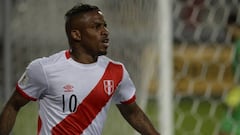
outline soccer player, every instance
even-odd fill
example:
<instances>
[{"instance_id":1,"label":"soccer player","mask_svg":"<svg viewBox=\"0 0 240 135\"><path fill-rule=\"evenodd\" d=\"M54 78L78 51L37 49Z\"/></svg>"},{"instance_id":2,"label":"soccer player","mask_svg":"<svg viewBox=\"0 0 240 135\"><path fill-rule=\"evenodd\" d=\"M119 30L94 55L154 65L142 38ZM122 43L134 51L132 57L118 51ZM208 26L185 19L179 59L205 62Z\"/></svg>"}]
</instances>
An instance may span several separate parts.
<instances>
[{"instance_id":1,"label":"soccer player","mask_svg":"<svg viewBox=\"0 0 240 135\"><path fill-rule=\"evenodd\" d=\"M70 9L65 15L66 22L65 27L69 43L69 49L59 52L48 57L40 58L33 61L29 64L24 73L17 83L15 91L5 106L0 116L0 135L8 135L13 127L19 109L30 101L38 101L39 107L39 114L37 135L75 135L79 134L86 135L101 135L103 127L107 114L108 109L111 103L114 102L123 116L133 128L143 135L160 135L153 126L148 118L135 102L135 87L129 76L123 64L116 62L105 56L109 45L109 32L103 14L99 8L95 6L86 4L79 4Z\"/></svg>"}]
</instances>

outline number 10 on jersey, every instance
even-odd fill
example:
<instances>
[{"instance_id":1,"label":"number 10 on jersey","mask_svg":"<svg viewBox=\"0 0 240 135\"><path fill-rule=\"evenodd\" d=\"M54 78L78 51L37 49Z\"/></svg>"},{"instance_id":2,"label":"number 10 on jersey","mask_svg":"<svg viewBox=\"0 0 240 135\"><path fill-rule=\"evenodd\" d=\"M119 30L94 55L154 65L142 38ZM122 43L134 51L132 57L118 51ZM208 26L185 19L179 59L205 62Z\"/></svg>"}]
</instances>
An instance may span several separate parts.
<instances>
[{"instance_id":1,"label":"number 10 on jersey","mask_svg":"<svg viewBox=\"0 0 240 135\"><path fill-rule=\"evenodd\" d=\"M74 94L70 95L69 97L65 97L69 95L62 95L62 108L63 112L67 111L68 110L71 112L75 112L77 105L77 96Z\"/></svg>"}]
</instances>

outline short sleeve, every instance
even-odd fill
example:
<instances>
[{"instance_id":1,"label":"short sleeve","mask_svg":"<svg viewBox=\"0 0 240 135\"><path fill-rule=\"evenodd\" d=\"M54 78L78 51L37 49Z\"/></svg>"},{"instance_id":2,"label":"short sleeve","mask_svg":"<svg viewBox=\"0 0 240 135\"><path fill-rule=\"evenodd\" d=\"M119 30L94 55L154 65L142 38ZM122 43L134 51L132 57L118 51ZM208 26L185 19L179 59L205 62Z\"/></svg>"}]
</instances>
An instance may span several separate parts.
<instances>
[{"instance_id":1,"label":"short sleeve","mask_svg":"<svg viewBox=\"0 0 240 135\"><path fill-rule=\"evenodd\" d=\"M118 87L113 97L113 100L115 104L129 104L135 101L136 98L135 93L136 89L127 71L123 65L123 78L121 82L120 82Z\"/></svg>"},{"instance_id":2,"label":"short sleeve","mask_svg":"<svg viewBox=\"0 0 240 135\"><path fill-rule=\"evenodd\" d=\"M31 100L37 100L41 95L47 88L47 83L44 71L43 70L41 63L41 59L38 59L29 64L22 76L19 80L16 87L16 90L25 97Z\"/></svg>"}]
</instances>

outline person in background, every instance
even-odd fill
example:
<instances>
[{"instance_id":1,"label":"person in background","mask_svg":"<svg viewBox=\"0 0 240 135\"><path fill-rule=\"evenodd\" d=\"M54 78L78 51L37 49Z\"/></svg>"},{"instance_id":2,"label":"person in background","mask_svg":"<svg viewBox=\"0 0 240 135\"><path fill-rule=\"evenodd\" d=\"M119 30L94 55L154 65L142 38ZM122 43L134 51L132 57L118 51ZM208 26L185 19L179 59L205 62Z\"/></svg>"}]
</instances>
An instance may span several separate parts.
<instances>
[{"instance_id":1,"label":"person in background","mask_svg":"<svg viewBox=\"0 0 240 135\"><path fill-rule=\"evenodd\" d=\"M240 71L239 73L240 69L239 67L240 63L240 22L237 22L237 13L236 11L232 11L229 16L228 21L228 32L230 35L232 44L234 45L234 49L233 62L233 70L234 74L238 76L238 83L240 80Z\"/></svg>"},{"instance_id":2,"label":"person in background","mask_svg":"<svg viewBox=\"0 0 240 135\"><path fill-rule=\"evenodd\" d=\"M30 101L37 101L39 105L39 114L37 135L41 135L91 135L101 135L104 124L111 102L115 103L122 115L133 128L143 135L160 135L148 118L136 103L135 87L126 69L122 63L114 61L106 56L109 45L109 32L107 28L107 24L101 11L97 6L86 4L78 4L68 11L65 15L66 20L65 25L66 32L69 43L69 49L61 51L48 57L40 58L33 61L29 64L24 73L17 83L15 91L5 106L0 116L0 135L8 135L13 127L18 113L21 108ZM113 123L118 123L113 118Z\"/></svg>"},{"instance_id":3,"label":"person in background","mask_svg":"<svg viewBox=\"0 0 240 135\"><path fill-rule=\"evenodd\" d=\"M227 107L225 116L224 117L221 122L219 135L240 135L240 85L236 85L238 86L233 87L227 94L225 99L225 103ZM237 22L237 13L236 11L232 11L229 16L228 21L228 30L229 34L231 34L232 39L231 39L234 46L234 50L232 67L235 78L237 78L237 83L239 84L240 74L240 28L240 24L238 23Z\"/></svg>"},{"instance_id":4,"label":"person in background","mask_svg":"<svg viewBox=\"0 0 240 135\"><path fill-rule=\"evenodd\" d=\"M225 103L227 107L225 116L224 117L221 122L220 129L220 134L218 135L240 135L240 86L236 87L234 87L234 88L230 90L225 99Z\"/></svg>"}]
</instances>

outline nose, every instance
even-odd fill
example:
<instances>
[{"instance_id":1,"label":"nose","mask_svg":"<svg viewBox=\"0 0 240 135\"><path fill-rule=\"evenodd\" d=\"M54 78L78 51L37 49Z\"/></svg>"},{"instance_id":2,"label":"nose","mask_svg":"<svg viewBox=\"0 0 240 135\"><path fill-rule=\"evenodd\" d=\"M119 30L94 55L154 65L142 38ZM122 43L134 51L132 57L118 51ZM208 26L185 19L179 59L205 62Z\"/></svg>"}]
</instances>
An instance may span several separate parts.
<instances>
[{"instance_id":1,"label":"nose","mask_svg":"<svg viewBox=\"0 0 240 135\"><path fill-rule=\"evenodd\" d=\"M102 35L108 36L109 34L109 32L107 28L105 26L101 32L101 36Z\"/></svg>"}]
</instances>

